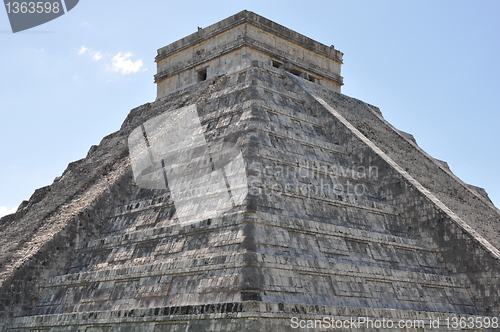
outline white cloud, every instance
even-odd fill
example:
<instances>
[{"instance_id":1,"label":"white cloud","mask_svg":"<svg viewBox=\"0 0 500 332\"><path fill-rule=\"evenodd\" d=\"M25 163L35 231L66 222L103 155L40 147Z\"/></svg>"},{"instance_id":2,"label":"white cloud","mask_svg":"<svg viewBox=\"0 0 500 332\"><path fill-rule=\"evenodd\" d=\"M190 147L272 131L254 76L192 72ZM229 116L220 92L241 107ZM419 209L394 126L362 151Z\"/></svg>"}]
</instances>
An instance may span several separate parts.
<instances>
[{"instance_id":1,"label":"white cloud","mask_svg":"<svg viewBox=\"0 0 500 332\"><path fill-rule=\"evenodd\" d=\"M141 59L134 61L130 60L130 57L132 57L132 53L124 53L120 52L112 58L112 65L111 70L114 71L119 72L125 75L138 72L143 66L143 61Z\"/></svg>"},{"instance_id":2,"label":"white cloud","mask_svg":"<svg viewBox=\"0 0 500 332\"><path fill-rule=\"evenodd\" d=\"M89 49L86 47L82 45L79 51L78 50L78 55L82 55L86 53Z\"/></svg>"},{"instance_id":3,"label":"white cloud","mask_svg":"<svg viewBox=\"0 0 500 332\"><path fill-rule=\"evenodd\" d=\"M101 51L96 51L98 52L94 52L92 58L93 56L94 61L100 61L98 60L102 59L103 55Z\"/></svg>"},{"instance_id":4,"label":"white cloud","mask_svg":"<svg viewBox=\"0 0 500 332\"><path fill-rule=\"evenodd\" d=\"M11 214L15 212L16 212L17 208L16 206L16 208L12 208L10 209L6 207L0 206L0 217L2 217L6 215Z\"/></svg>"},{"instance_id":5,"label":"white cloud","mask_svg":"<svg viewBox=\"0 0 500 332\"><path fill-rule=\"evenodd\" d=\"M104 54L100 51L96 51L82 45L80 49L77 51L78 55L82 55L87 54L92 57L92 58L94 61L98 61L103 58Z\"/></svg>"},{"instance_id":6,"label":"white cloud","mask_svg":"<svg viewBox=\"0 0 500 332\"><path fill-rule=\"evenodd\" d=\"M123 74L121 75L126 75L138 72L148 70L144 66L142 59L132 60L133 54L129 52L120 52L113 56L100 50L96 50L82 45L78 51L77 50L78 55L91 59L96 62L101 61L101 63L104 63L106 70Z\"/></svg>"}]
</instances>

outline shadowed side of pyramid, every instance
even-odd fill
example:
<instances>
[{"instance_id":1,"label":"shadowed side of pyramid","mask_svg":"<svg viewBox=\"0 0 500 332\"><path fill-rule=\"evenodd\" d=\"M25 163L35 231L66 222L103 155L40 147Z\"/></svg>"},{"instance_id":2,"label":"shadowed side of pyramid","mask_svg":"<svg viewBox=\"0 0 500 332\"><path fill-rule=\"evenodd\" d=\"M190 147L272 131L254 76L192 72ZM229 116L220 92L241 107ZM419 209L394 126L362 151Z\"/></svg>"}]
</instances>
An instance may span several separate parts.
<instances>
[{"instance_id":1,"label":"shadowed side of pyramid","mask_svg":"<svg viewBox=\"0 0 500 332\"><path fill-rule=\"evenodd\" d=\"M294 331L293 318L322 320L325 316L343 321L362 318L421 321L430 330L430 320L444 322L451 316L474 320L499 316L498 280L499 256L495 241L481 230L497 218L496 209L470 191L460 191L460 199L470 200L473 212L485 223L468 218L447 191L468 189L388 124L372 106L339 93L342 80L340 73L342 54L250 12L244 11L159 50L157 76L158 100L132 110L119 131L107 137L82 160L71 164L59 180L33 197L15 216L2 219L0 311L4 330L95 331L145 330L149 331ZM427 170L431 179L445 181L447 189L438 189L421 177L421 169ZM414 157L411 164L401 160L399 149Z\"/></svg>"}]
</instances>

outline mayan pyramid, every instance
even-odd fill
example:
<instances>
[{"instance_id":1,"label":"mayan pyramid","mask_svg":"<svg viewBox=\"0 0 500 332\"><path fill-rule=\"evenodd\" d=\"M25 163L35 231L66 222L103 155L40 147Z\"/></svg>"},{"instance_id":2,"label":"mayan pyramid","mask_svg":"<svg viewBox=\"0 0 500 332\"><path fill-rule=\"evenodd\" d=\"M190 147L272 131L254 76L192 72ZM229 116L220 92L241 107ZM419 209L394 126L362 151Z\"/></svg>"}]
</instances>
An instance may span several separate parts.
<instances>
[{"instance_id":1,"label":"mayan pyramid","mask_svg":"<svg viewBox=\"0 0 500 332\"><path fill-rule=\"evenodd\" d=\"M105 137L98 146L91 147L86 158L74 162L49 186L36 190L30 200L22 203L15 214L0 219L0 332L224 331L330 331L329 323L345 331L455 331L459 330L494 331L499 325L500 213L483 190L458 180L445 163L431 157L419 147L411 135L391 127L378 108L340 93L342 53L253 13L243 11L158 50L156 82L158 91L156 101L132 109L119 131Z\"/></svg>"}]
</instances>

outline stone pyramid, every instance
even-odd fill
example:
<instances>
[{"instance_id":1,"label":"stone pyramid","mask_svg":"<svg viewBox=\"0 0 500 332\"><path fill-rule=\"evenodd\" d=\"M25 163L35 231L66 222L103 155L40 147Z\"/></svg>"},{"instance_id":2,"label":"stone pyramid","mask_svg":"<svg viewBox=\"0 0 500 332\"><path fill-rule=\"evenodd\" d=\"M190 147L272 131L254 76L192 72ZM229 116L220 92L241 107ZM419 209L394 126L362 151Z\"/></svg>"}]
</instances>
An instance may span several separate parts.
<instances>
[{"instance_id":1,"label":"stone pyramid","mask_svg":"<svg viewBox=\"0 0 500 332\"><path fill-rule=\"evenodd\" d=\"M500 212L481 189L464 183L453 174L444 162L434 159L418 147L413 137L390 126L376 107L340 93L342 53L246 10L158 50L157 100L132 110L119 131L104 138L99 146L92 146L86 158L70 164L65 172L49 186L37 190L14 214L0 219L0 331L86 331L284 331L311 330L408 331L495 330L499 326Z\"/></svg>"}]
</instances>

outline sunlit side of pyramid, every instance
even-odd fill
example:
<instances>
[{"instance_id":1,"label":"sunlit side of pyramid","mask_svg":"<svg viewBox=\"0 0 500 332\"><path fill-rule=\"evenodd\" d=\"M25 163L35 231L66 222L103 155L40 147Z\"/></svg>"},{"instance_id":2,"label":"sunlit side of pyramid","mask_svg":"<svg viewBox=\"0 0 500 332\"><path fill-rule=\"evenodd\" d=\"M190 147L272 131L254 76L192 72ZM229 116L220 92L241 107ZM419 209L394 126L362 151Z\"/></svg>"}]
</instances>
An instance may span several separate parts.
<instances>
[{"instance_id":1,"label":"sunlit side of pyramid","mask_svg":"<svg viewBox=\"0 0 500 332\"><path fill-rule=\"evenodd\" d=\"M411 135L399 131L386 122L378 108L340 93L342 53L246 10L158 50L157 100L132 110L120 129L91 148L86 158L75 162L51 185L40 189L12 215L0 220L0 331L294 331L293 322L327 318L343 321L359 317L425 323L407 331L449 331L445 320L455 317L490 323L473 330L492 331L499 315L500 212L481 189L461 182L442 161L436 160L420 149ZM364 324L358 330L374 331L379 328ZM428 324L439 319L438 327Z\"/></svg>"}]
</instances>

